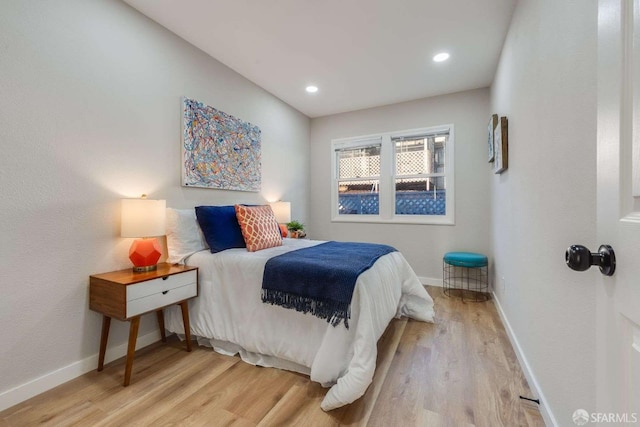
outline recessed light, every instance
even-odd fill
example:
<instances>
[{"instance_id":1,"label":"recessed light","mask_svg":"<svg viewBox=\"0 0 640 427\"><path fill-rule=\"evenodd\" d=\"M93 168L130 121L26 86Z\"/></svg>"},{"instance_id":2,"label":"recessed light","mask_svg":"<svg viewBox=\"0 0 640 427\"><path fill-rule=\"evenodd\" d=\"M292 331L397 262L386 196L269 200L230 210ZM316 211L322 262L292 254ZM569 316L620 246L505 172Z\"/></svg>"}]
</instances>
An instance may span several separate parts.
<instances>
[{"instance_id":1,"label":"recessed light","mask_svg":"<svg viewBox=\"0 0 640 427\"><path fill-rule=\"evenodd\" d=\"M311 85L306 87L306 91L309 93L316 93L318 91L318 87L313 85Z\"/></svg>"},{"instance_id":2,"label":"recessed light","mask_svg":"<svg viewBox=\"0 0 640 427\"><path fill-rule=\"evenodd\" d=\"M444 52L436 54L433 58L433 61L437 62L441 62L445 61L450 57L449 53Z\"/></svg>"}]
</instances>

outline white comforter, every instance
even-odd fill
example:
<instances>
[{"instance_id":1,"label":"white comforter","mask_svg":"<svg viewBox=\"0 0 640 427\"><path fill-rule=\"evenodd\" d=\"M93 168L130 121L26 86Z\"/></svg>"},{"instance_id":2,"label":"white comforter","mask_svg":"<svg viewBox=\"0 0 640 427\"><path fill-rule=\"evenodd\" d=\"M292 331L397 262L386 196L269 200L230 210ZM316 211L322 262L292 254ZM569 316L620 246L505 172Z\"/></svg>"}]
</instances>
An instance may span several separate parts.
<instances>
[{"instance_id":1,"label":"white comforter","mask_svg":"<svg viewBox=\"0 0 640 427\"><path fill-rule=\"evenodd\" d=\"M432 322L434 313L432 300L401 253L393 252L378 259L373 267L361 274L357 281L352 300L349 330L342 324L335 327L312 315L261 302L261 288L264 265L269 258L293 250L318 244L320 241L285 239L283 246L251 253L243 249L232 249L214 254L204 251L194 254L187 260L187 264L199 267L199 296L189 301L191 333L197 336L199 343L208 345L225 354L238 354L248 363L291 370L309 375L312 380L331 387L321 405L323 411L331 410L353 402L364 394L373 377L377 354L377 342L392 318L405 315L418 320ZM165 310L165 326L170 332L184 333L180 310L176 307Z\"/></svg>"}]
</instances>

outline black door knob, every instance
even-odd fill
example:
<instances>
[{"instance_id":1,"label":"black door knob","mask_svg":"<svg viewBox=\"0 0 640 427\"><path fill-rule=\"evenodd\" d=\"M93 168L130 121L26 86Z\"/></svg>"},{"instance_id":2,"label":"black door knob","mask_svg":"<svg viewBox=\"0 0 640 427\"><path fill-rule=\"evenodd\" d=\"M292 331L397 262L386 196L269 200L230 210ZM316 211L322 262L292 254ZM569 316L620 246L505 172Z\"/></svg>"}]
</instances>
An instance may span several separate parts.
<instances>
[{"instance_id":1,"label":"black door knob","mask_svg":"<svg viewBox=\"0 0 640 427\"><path fill-rule=\"evenodd\" d=\"M577 271L583 271L587 270L593 265L598 265L602 274L607 276L611 276L614 274L616 265L615 253L611 246L607 245L601 245L597 253L592 253L589 249L581 245L571 245L567 250L565 254L565 261L570 268Z\"/></svg>"}]
</instances>

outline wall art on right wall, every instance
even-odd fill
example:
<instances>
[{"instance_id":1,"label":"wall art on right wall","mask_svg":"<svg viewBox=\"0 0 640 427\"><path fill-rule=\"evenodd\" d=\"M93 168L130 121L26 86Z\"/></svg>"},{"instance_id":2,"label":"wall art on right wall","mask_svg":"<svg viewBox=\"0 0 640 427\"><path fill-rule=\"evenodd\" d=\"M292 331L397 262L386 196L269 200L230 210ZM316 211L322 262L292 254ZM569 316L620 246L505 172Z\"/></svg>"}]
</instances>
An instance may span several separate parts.
<instances>
[{"instance_id":1,"label":"wall art on right wall","mask_svg":"<svg viewBox=\"0 0 640 427\"><path fill-rule=\"evenodd\" d=\"M494 154L495 158L494 163L494 173L499 174L506 170L508 167L508 124L507 117L500 117L494 129Z\"/></svg>"},{"instance_id":2,"label":"wall art on right wall","mask_svg":"<svg viewBox=\"0 0 640 427\"><path fill-rule=\"evenodd\" d=\"M494 130L498 122L498 114L493 114L490 119L487 127L488 131L488 162L494 162L495 158L494 147Z\"/></svg>"}]
</instances>

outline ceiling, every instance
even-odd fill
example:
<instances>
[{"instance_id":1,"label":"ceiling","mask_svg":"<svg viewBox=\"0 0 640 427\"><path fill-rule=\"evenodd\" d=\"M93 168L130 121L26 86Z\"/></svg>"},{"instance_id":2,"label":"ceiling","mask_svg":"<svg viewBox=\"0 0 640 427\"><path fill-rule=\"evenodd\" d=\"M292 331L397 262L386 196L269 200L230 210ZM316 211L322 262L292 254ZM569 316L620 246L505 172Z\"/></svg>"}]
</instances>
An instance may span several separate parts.
<instances>
[{"instance_id":1,"label":"ceiling","mask_svg":"<svg viewBox=\"0 0 640 427\"><path fill-rule=\"evenodd\" d=\"M489 86L492 81L516 0L179 0L123 0L136 9L306 115L316 117ZM433 62L432 57L443 50L451 54L450 60L440 63ZM304 88L312 84L320 88L316 94L308 94Z\"/></svg>"}]
</instances>

